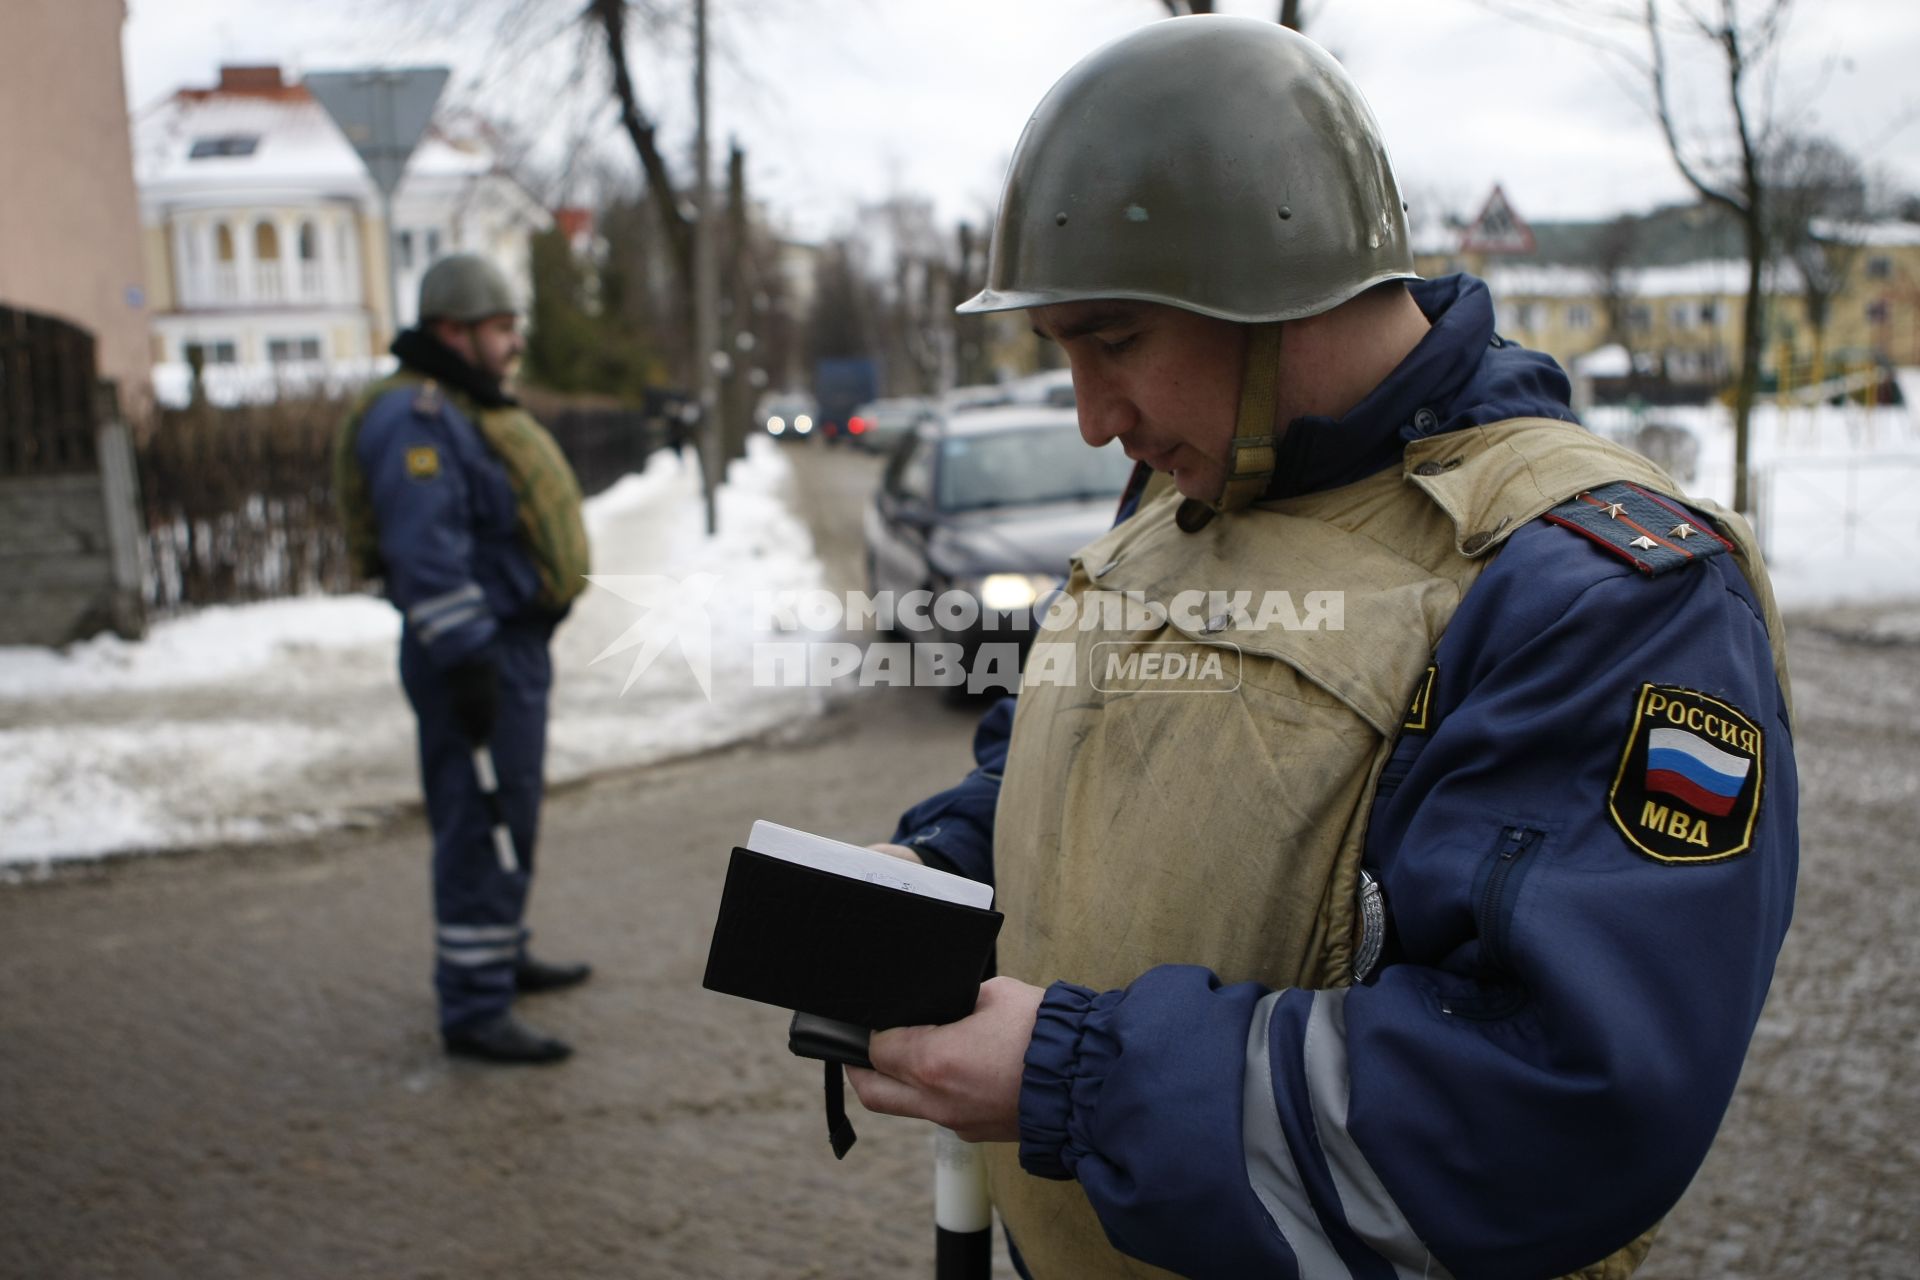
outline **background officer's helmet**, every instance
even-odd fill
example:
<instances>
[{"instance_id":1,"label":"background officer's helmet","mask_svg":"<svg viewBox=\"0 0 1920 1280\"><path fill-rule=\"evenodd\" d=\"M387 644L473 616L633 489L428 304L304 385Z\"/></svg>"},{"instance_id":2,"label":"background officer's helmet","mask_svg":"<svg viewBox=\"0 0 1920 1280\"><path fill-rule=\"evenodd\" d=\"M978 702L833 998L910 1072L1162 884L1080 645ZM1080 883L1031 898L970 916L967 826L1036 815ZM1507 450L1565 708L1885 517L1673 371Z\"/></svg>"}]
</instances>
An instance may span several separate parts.
<instances>
[{"instance_id":1,"label":"background officer's helmet","mask_svg":"<svg viewBox=\"0 0 1920 1280\"><path fill-rule=\"evenodd\" d=\"M496 316L518 314L519 308L511 287L504 275L493 263L476 254L455 254L440 259L432 264L421 280L418 313L421 322L443 319L472 324Z\"/></svg>"},{"instance_id":2,"label":"background officer's helmet","mask_svg":"<svg viewBox=\"0 0 1920 1280\"><path fill-rule=\"evenodd\" d=\"M991 245L986 288L959 308L961 313L990 312L1106 297L1153 301L1237 322L1279 321L1319 314L1386 280L1415 278L1405 211L1375 119L1351 78L1318 44L1276 23L1230 16L1192 16L1151 23L1089 54L1058 81L1034 111L1012 161Z\"/></svg>"}]
</instances>

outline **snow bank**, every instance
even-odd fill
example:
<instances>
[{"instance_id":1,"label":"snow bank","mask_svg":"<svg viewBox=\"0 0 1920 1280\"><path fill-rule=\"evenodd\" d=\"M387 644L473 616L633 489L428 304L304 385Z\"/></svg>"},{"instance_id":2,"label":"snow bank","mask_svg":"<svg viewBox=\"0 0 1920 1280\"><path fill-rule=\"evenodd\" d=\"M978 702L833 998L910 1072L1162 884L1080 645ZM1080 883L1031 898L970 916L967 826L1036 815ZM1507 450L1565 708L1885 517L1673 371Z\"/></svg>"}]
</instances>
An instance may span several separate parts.
<instances>
[{"instance_id":1,"label":"snow bank","mask_svg":"<svg viewBox=\"0 0 1920 1280\"><path fill-rule=\"evenodd\" d=\"M397 676L398 613L383 600L354 596L305 598L206 610L159 624L139 643L104 637L59 651L0 646L0 863L23 863L309 833L418 802L414 729ZM652 619L613 593L590 587L557 635L548 778L558 782L716 747L806 719L823 705L819 690L751 687L752 599L756 592L812 589L823 581L808 529L788 509L789 464L770 441L756 439L719 493L720 534L708 539L697 469L664 453L587 504L596 573L713 576L711 699L671 644L644 671L632 672L633 651L594 660L629 631L645 637Z\"/></svg>"},{"instance_id":2,"label":"snow bank","mask_svg":"<svg viewBox=\"0 0 1920 1280\"><path fill-rule=\"evenodd\" d=\"M145 639L132 643L108 634L60 650L26 646L0 646L0 699L29 699L115 692L156 690L235 680L310 650L396 643L401 628L397 612L383 600L359 596L297 598L244 606L213 607L154 625Z\"/></svg>"}]
</instances>

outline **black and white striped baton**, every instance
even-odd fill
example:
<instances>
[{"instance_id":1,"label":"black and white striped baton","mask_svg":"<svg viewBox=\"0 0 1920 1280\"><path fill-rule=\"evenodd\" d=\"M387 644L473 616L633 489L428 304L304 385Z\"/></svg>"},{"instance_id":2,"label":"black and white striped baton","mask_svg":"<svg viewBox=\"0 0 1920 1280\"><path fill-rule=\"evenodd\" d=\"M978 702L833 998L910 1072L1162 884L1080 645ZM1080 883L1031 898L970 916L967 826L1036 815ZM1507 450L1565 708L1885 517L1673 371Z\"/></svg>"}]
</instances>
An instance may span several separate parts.
<instances>
[{"instance_id":1,"label":"black and white striped baton","mask_svg":"<svg viewBox=\"0 0 1920 1280\"><path fill-rule=\"evenodd\" d=\"M935 1172L936 1280L987 1280L991 1272L991 1214L983 1155L978 1145L965 1142L948 1129L936 1126L934 1137Z\"/></svg>"},{"instance_id":2,"label":"black and white striped baton","mask_svg":"<svg viewBox=\"0 0 1920 1280\"><path fill-rule=\"evenodd\" d=\"M508 826L499 794L498 776L490 745L480 744L473 748L473 762L482 797L491 825L491 836L501 870L511 873L519 871L520 867L511 832Z\"/></svg>"}]
</instances>

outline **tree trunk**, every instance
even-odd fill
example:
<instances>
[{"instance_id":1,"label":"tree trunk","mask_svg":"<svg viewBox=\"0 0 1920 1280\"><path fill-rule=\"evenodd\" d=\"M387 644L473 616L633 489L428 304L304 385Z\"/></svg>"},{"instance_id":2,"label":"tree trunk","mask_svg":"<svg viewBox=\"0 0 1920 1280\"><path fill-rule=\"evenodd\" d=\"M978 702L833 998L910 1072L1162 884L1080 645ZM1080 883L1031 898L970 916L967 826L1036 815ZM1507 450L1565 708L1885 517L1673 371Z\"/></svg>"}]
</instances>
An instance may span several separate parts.
<instances>
[{"instance_id":1,"label":"tree trunk","mask_svg":"<svg viewBox=\"0 0 1920 1280\"><path fill-rule=\"evenodd\" d=\"M640 108L625 47L626 0L589 0L588 11L601 26L613 75L615 95L620 108L620 118L646 178L649 195L664 232L671 262L676 310L689 333L694 327L694 246L692 225L680 209L680 197L658 148L655 126ZM696 379L699 371L695 368L678 371L682 379ZM695 359L705 359L705 353L696 353Z\"/></svg>"},{"instance_id":2,"label":"tree trunk","mask_svg":"<svg viewBox=\"0 0 1920 1280\"><path fill-rule=\"evenodd\" d=\"M1749 486L1749 453L1751 412L1756 396L1765 338L1765 298L1763 292L1763 270L1766 246L1764 232L1751 213L1747 219L1748 277L1743 319L1742 355L1734 408L1735 444L1733 507L1744 515L1752 516Z\"/></svg>"}]
</instances>

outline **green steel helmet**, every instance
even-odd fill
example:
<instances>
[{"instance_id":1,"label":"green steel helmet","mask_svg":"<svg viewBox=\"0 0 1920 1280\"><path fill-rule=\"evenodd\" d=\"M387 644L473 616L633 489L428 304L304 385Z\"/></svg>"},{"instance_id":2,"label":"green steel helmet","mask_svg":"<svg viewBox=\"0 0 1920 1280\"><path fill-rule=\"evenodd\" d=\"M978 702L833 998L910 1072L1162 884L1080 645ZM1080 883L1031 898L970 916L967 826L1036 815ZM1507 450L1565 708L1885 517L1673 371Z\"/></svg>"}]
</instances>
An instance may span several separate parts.
<instances>
[{"instance_id":1,"label":"green steel helmet","mask_svg":"<svg viewBox=\"0 0 1920 1280\"><path fill-rule=\"evenodd\" d=\"M1155 21L1098 49L1069 70L1039 103L1015 150L992 239L985 289L957 309L966 314L1098 299L1145 299L1239 323L1282 321L1323 313L1383 281L1416 278L1402 199L1373 115L1352 79L1320 45L1274 22L1207 14Z\"/></svg>"},{"instance_id":2,"label":"green steel helmet","mask_svg":"<svg viewBox=\"0 0 1920 1280\"><path fill-rule=\"evenodd\" d=\"M445 319L471 324L501 314L518 314L520 309L507 278L492 262L478 255L462 253L443 257L432 264L421 280L418 311L420 320Z\"/></svg>"}]
</instances>

